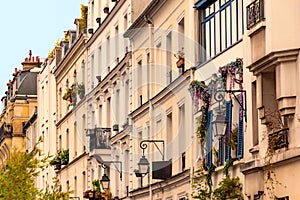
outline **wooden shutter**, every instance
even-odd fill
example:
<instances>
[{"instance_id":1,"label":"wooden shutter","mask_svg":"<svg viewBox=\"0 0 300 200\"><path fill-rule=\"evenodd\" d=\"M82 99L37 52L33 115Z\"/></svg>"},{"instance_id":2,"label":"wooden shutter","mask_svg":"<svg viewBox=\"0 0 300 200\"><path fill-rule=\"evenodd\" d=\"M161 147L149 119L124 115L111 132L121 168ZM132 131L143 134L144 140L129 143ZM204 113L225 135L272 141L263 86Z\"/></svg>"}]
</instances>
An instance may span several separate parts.
<instances>
[{"instance_id":1,"label":"wooden shutter","mask_svg":"<svg viewBox=\"0 0 300 200\"><path fill-rule=\"evenodd\" d=\"M227 124L225 136L225 142L229 140L230 134L232 127L232 102L231 100L226 102L226 118ZM231 151L230 146L226 145L225 146L225 161L228 161L230 159Z\"/></svg>"},{"instance_id":2,"label":"wooden shutter","mask_svg":"<svg viewBox=\"0 0 300 200\"><path fill-rule=\"evenodd\" d=\"M212 115L213 113L211 109L209 112L208 110L207 117L207 124L206 141L206 166L208 167L212 166L212 127L211 123L212 119Z\"/></svg>"}]
</instances>

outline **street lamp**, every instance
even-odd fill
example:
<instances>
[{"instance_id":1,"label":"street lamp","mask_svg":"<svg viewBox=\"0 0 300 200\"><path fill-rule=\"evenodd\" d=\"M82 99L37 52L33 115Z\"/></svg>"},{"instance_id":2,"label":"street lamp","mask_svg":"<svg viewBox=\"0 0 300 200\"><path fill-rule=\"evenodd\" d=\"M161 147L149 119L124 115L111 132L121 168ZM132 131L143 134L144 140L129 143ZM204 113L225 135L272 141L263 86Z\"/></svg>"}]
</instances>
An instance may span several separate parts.
<instances>
[{"instance_id":1,"label":"street lamp","mask_svg":"<svg viewBox=\"0 0 300 200\"><path fill-rule=\"evenodd\" d=\"M220 110L218 111L217 112L217 116L216 114L215 120L212 121L212 126L214 130L215 134L215 136L221 136L225 134L225 133L227 122L225 115L225 113Z\"/></svg>"},{"instance_id":2,"label":"street lamp","mask_svg":"<svg viewBox=\"0 0 300 200\"><path fill-rule=\"evenodd\" d=\"M144 175L148 173L149 173L149 168L150 164L145 156L146 155L142 155L142 157L140 159L139 164L138 162L139 172L140 174Z\"/></svg>"},{"instance_id":3,"label":"street lamp","mask_svg":"<svg viewBox=\"0 0 300 200\"><path fill-rule=\"evenodd\" d=\"M109 189L110 181L109 177L105 174L104 174L101 179L100 182L103 189L105 190Z\"/></svg>"}]
</instances>

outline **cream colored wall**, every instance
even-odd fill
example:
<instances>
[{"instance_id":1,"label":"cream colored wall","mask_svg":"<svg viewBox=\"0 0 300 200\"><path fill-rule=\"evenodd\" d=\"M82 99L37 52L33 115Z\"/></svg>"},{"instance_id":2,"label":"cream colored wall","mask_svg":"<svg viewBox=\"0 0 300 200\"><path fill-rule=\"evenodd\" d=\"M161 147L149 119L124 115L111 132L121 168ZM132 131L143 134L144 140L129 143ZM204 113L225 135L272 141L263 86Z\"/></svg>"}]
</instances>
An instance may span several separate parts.
<instances>
[{"instance_id":1,"label":"cream colored wall","mask_svg":"<svg viewBox=\"0 0 300 200\"><path fill-rule=\"evenodd\" d=\"M125 53L125 40L129 39L123 39L122 35L125 32L124 27L124 15L127 14L129 20L130 8L129 1L125 1L123 5L110 22L108 26L104 27L101 33L89 47L88 52L88 60L89 62L87 66L88 68L88 92L92 90L97 85L98 81L95 76L101 76L102 81L108 73L107 67L109 66L111 71L117 64L115 53L115 40L116 38L115 27L118 26L119 49L118 52L119 61L122 59ZM107 37L111 38L110 39L110 57L109 61L106 61L106 53ZM101 62L99 56L99 48L101 44L102 51ZM94 54L94 67L92 70L92 60L91 58ZM130 26L130 22L128 21L128 27ZM103 10L99 11L103 13ZM96 29L93 30L96 31Z\"/></svg>"},{"instance_id":2,"label":"cream colored wall","mask_svg":"<svg viewBox=\"0 0 300 200\"><path fill-rule=\"evenodd\" d=\"M154 103L151 109L139 114L133 118L133 148L132 170L137 169L137 164L142 154L139 146L138 133L142 131L143 135L143 139L147 139L164 140L166 151L165 160L172 159L172 176L181 172L181 154L184 150L186 154L186 169L192 167L193 158L191 159L194 153L192 146L193 131L192 129L191 100L188 90L189 80L182 83L183 87L176 90L172 90L170 96L164 96L157 98L157 103ZM150 81L150 99L154 97L167 86L166 73L166 37L170 30L177 32L179 20L184 17L185 38L194 38L194 25L190 23L194 20L190 20L192 11L190 11L191 5L186 1L168 1L159 9L165 12L150 13L150 16L153 23L153 30L146 25L132 38L133 62L132 79L133 87L132 94L133 110L139 109L139 95L142 94L143 98L143 103L147 102L147 83L146 79L147 71L147 53L150 52L151 72ZM173 81L179 76L179 71L176 66L176 59L173 55L178 49L178 39L176 34L172 34L172 59ZM145 154L149 161L160 161L162 158L153 143L149 143L147 148ZM171 144L167 142L166 117L172 111L172 139ZM179 132L179 108L183 103L185 106L185 127L184 132ZM143 67L142 78L142 87L138 84L138 71L137 69L139 60L142 60ZM187 69L195 63L195 59L194 55L186 52L187 60L185 67ZM190 191L189 185L184 185L183 188L176 188L176 190L167 191L169 195L179 193L179 190ZM133 185L129 189L134 189L138 188L140 180L133 173L132 178ZM157 60L157 52L156 45L161 42L161 60ZM191 50L193 53L194 44L187 40L184 42ZM143 179L143 187L148 184L148 174ZM156 127L159 120L161 121L161 129L158 131ZM148 124L150 127L150 139L147 135ZM178 146L184 138L184 146ZM150 197L135 197L138 199L147 199ZM156 69L158 66L162 66L160 72ZM158 180L151 179L151 183L157 182ZM154 199L162 197L157 194ZM153 31L153 35L149 35L149 31ZM169 197L166 193L163 198ZM170 144L172 147L172 151L170 151ZM183 133L185 136L178 136ZM161 148L161 143L157 145ZM158 80L157 76L161 76Z\"/></svg>"}]
</instances>

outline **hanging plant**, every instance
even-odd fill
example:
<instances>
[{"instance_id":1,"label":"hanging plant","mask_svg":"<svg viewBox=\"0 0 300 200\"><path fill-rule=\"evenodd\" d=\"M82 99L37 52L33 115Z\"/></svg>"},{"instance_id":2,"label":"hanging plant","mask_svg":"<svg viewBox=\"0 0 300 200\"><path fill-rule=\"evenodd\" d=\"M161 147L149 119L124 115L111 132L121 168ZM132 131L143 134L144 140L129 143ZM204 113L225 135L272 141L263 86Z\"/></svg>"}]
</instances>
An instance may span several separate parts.
<instances>
[{"instance_id":1,"label":"hanging plant","mask_svg":"<svg viewBox=\"0 0 300 200\"><path fill-rule=\"evenodd\" d=\"M196 131L196 133L202 144L205 140L207 125L207 114L210 103L211 96L210 95L207 87L206 86L204 81L198 82L200 81L193 81L190 85L190 92L192 89L192 95L194 99L198 99L202 100L203 103L200 110L202 114L198 121L198 127ZM197 105L199 102L200 101L196 101Z\"/></svg>"}]
</instances>

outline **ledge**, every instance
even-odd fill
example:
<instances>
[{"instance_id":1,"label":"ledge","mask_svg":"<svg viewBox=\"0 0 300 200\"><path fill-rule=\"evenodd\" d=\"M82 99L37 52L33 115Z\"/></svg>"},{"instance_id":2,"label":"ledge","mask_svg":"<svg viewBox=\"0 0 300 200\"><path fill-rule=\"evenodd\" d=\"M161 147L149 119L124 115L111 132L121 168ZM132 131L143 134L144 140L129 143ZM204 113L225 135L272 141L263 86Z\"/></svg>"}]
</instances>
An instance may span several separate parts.
<instances>
[{"instance_id":1,"label":"ledge","mask_svg":"<svg viewBox=\"0 0 300 200\"><path fill-rule=\"evenodd\" d=\"M274 51L268 54L260 59L256 61L252 64L246 67L255 75L257 75L280 63L285 62L296 61L299 53L300 48L295 48L297 49L291 49L278 51Z\"/></svg>"}]
</instances>

